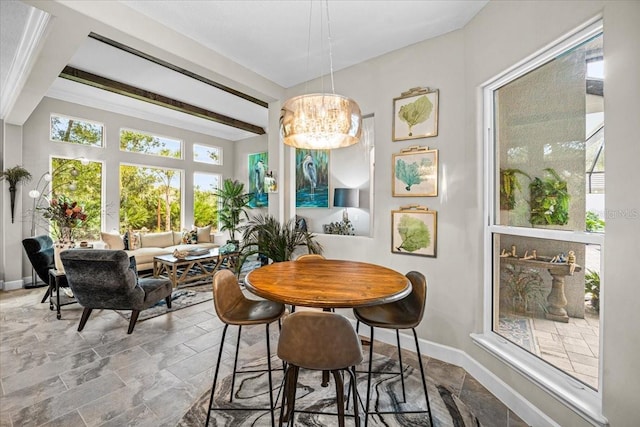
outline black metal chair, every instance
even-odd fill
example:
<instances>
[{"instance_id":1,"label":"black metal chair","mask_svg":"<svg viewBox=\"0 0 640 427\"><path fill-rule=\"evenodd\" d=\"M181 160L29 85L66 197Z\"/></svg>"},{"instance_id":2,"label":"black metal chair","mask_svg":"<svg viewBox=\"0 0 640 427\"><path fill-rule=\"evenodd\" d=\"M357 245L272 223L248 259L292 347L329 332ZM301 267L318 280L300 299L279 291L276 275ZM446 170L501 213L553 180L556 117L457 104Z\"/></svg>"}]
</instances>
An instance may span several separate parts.
<instances>
[{"instance_id":1,"label":"black metal chair","mask_svg":"<svg viewBox=\"0 0 640 427\"><path fill-rule=\"evenodd\" d=\"M345 408L344 401L344 386L341 371L346 371L350 378L351 391L353 395L355 425L359 426L355 366L362 362L362 350L360 341L349 320L340 314L312 311L299 311L284 318L278 345L277 353L280 359L287 363L284 379L284 391L279 424L281 427L286 419L289 426L294 424L296 392L299 368L326 371L330 371L333 375L336 384L338 425L344 427ZM285 405L288 407L285 414Z\"/></svg>"},{"instance_id":2,"label":"black metal chair","mask_svg":"<svg viewBox=\"0 0 640 427\"><path fill-rule=\"evenodd\" d=\"M270 323L280 320L285 311L284 304L263 300L259 301L246 298L239 287L237 277L229 270L221 270L216 273L213 280L213 294L214 306L219 319L225 324L222 335L214 376L205 426L209 425L212 410L216 410L220 408L214 408L213 404L226 333L229 325L238 325L238 333L230 393L230 402L233 402L233 393L236 373L257 372L264 372L264 370L256 371L243 370L238 372L237 366L242 327L246 325L266 325L267 364L270 406L269 408L237 408L241 410L249 410L270 411L272 426L275 426L273 390L269 328ZM229 407L219 409L225 411L234 410Z\"/></svg>"},{"instance_id":3,"label":"black metal chair","mask_svg":"<svg viewBox=\"0 0 640 427\"><path fill-rule=\"evenodd\" d=\"M138 278L135 268L131 263L128 254L122 250L75 249L64 251L60 253L68 283L77 301L84 308L79 325L78 331L82 331L93 309L132 310L127 334L132 334L140 311L155 305L158 301L165 299L167 308L171 308L172 285L170 280L162 278Z\"/></svg>"},{"instance_id":4,"label":"black metal chair","mask_svg":"<svg viewBox=\"0 0 640 427\"><path fill-rule=\"evenodd\" d=\"M30 262L37 275L47 286L46 292L41 301L43 304L51 294L51 286L49 278L49 270L55 268L53 241L49 235L41 235L39 236L29 237L22 240L22 244ZM68 287L66 278L61 278L60 287Z\"/></svg>"},{"instance_id":5,"label":"black metal chair","mask_svg":"<svg viewBox=\"0 0 640 427\"><path fill-rule=\"evenodd\" d=\"M406 396L403 372L402 356L399 329L411 329L413 333L426 403L427 411L410 411L419 413L424 412L431 416L431 411L427 389L426 380L419 344L415 328L422 320L426 303L427 288L426 277L421 273L413 271L406 274L412 285L412 291L407 297L395 302L373 306L357 308L353 310L357 320L356 331L358 331L360 322L370 325L370 344L367 383L367 391L365 415L365 427L368 423L369 414L393 414L402 413L402 411L390 411L386 412L370 411L370 400L372 367L374 340L374 328L395 329L396 333L399 363L400 367L399 372L374 372L380 374L395 374L400 376L402 385L403 402L406 402Z\"/></svg>"}]
</instances>

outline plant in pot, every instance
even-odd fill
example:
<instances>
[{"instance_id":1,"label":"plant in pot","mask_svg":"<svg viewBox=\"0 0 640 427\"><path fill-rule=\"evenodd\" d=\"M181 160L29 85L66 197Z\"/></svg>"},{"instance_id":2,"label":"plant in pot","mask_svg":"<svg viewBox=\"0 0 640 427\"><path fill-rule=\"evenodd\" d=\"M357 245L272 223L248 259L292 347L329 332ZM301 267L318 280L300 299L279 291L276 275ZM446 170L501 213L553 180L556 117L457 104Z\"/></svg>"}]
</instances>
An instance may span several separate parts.
<instances>
[{"instance_id":1,"label":"plant in pot","mask_svg":"<svg viewBox=\"0 0 640 427\"><path fill-rule=\"evenodd\" d=\"M30 173L24 168L20 166L16 165L1 172L0 176L0 180L5 179L9 184L10 198L11 218L11 222L14 223L14 217L15 197L17 189L17 184L30 181L32 177Z\"/></svg>"},{"instance_id":2,"label":"plant in pot","mask_svg":"<svg viewBox=\"0 0 640 427\"><path fill-rule=\"evenodd\" d=\"M249 208L249 202L252 196L252 193L246 193L244 189L244 184L236 180L225 179L222 186L213 193L218 197L221 207L218 213L221 231L228 231L230 239L226 242L232 244L237 248L239 243L235 236L239 225L242 219L248 219L247 209Z\"/></svg>"},{"instance_id":3,"label":"plant in pot","mask_svg":"<svg viewBox=\"0 0 640 427\"><path fill-rule=\"evenodd\" d=\"M315 240L315 234L296 227L295 221L291 219L282 224L274 217L270 215L259 215L250 219L245 225L241 227L243 240L240 266L250 255L259 254L265 264L270 259L274 262L281 262L290 260L295 250L301 247L307 247L309 253L321 254L323 249L321 245Z\"/></svg>"},{"instance_id":4,"label":"plant in pot","mask_svg":"<svg viewBox=\"0 0 640 427\"><path fill-rule=\"evenodd\" d=\"M519 169L510 168L506 169L500 169L500 209L505 210L514 210L516 203L515 197L516 191L522 191L522 187L517 176L518 174L526 177L531 181L531 177L526 173Z\"/></svg>"},{"instance_id":5,"label":"plant in pot","mask_svg":"<svg viewBox=\"0 0 640 427\"><path fill-rule=\"evenodd\" d=\"M534 310L536 306L544 310L544 293L543 280L539 273L536 269L511 265L507 264L505 268L503 279L504 293L503 297L513 310L514 312L523 314Z\"/></svg>"},{"instance_id":6,"label":"plant in pot","mask_svg":"<svg viewBox=\"0 0 640 427\"><path fill-rule=\"evenodd\" d=\"M529 185L530 193L530 221L532 225L563 225L567 224L569 217L569 203L570 197L567 187L567 182L560 177L555 170L549 168L544 169L550 176L542 179L538 177L534 178Z\"/></svg>"},{"instance_id":7,"label":"plant in pot","mask_svg":"<svg viewBox=\"0 0 640 427\"><path fill-rule=\"evenodd\" d=\"M597 312L599 312L600 304L599 300L600 286L600 277L598 272L591 270L587 270L587 272L585 275L585 293L590 294L590 303L592 308Z\"/></svg>"}]
</instances>

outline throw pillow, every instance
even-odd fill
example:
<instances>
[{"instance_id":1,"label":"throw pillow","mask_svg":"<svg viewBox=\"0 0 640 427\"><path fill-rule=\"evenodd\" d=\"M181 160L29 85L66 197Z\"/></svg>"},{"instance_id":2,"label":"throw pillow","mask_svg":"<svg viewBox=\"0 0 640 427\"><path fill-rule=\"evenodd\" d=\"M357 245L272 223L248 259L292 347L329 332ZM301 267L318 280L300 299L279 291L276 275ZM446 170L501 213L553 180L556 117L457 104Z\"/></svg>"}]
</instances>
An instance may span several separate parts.
<instances>
[{"instance_id":1,"label":"throw pillow","mask_svg":"<svg viewBox=\"0 0 640 427\"><path fill-rule=\"evenodd\" d=\"M198 227L196 228L197 236L197 243L210 243L211 241L211 236L210 238L211 230L211 225L204 227Z\"/></svg>"},{"instance_id":2,"label":"throw pillow","mask_svg":"<svg viewBox=\"0 0 640 427\"><path fill-rule=\"evenodd\" d=\"M197 235L196 230L192 230L190 231L185 231L183 232L182 241L183 244L193 244L197 243Z\"/></svg>"},{"instance_id":3,"label":"throw pillow","mask_svg":"<svg viewBox=\"0 0 640 427\"><path fill-rule=\"evenodd\" d=\"M128 250L136 250L140 248L141 247L140 242L140 237L139 233L135 233L131 230L130 230L126 233L128 240Z\"/></svg>"},{"instance_id":4,"label":"throw pillow","mask_svg":"<svg viewBox=\"0 0 640 427\"><path fill-rule=\"evenodd\" d=\"M129 269L131 269L134 273L136 280L136 285L140 284L139 283L139 279L137 270L137 266L135 256L130 256L129 259Z\"/></svg>"},{"instance_id":5,"label":"throw pillow","mask_svg":"<svg viewBox=\"0 0 640 427\"><path fill-rule=\"evenodd\" d=\"M103 232L101 232L101 240L106 243L108 248L114 250L124 250L125 248L124 244L123 239L119 234L114 234Z\"/></svg>"}]
</instances>

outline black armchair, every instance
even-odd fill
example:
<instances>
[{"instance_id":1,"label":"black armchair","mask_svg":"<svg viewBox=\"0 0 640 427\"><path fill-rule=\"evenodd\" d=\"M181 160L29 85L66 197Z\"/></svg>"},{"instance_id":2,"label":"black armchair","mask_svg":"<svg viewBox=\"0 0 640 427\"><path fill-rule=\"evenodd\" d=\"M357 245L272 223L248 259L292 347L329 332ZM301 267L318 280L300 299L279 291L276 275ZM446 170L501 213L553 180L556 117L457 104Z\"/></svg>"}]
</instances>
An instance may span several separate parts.
<instances>
[{"instance_id":1,"label":"black armchair","mask_svg":"<svg viewBox=\"0 0 640 427\"><path fill-rule=\"evenodd\" d=\"M159 278L138 278L134 267L130 265L129 257L124 250L75 249L61 252L61 257L68 283L78 303L84 307L79 326L77 331L82 331L93 309L133 310L127 334L132 333L140 311L152 306L162 299L166 299L167 307L171 308L172 283L167 279Z\"/></svg>"},{"instance_id":2,"label":"black armchair","mask_svg":"<svg viewBox=\"0 0 640 427\"><path fill-rule=\"evenodd\" d=\"M51 289L49 279L49 270L55 268L54 259L54 255L53 240L47 235L31 237L23 239L22 244L31 264L37 275L42 281L48 285L47 290L41 302L44 303L51 293ZM60 283L60 287L67 287L66 278L62 277Z\"/></svg>"}]
</instances>

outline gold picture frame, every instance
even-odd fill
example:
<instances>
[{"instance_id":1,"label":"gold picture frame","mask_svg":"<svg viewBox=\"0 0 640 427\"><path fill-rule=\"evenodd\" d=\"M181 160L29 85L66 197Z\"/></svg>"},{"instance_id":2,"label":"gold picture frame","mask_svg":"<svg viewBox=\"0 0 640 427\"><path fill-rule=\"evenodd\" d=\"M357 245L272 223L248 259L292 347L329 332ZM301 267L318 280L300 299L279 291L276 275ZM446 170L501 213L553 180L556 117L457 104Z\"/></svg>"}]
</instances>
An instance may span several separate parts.
<instances>
[{"instance_id":1,"label":"gold picture frame","mask_svg":"<svg viewBox=\"0 0 640 427\"><path fill-rule=\"evenodd\" d=\"M438 107L439 89L434 89L416 87L402 93L401 96L393 99L393 121L392 140L395 142L420 138L433 137L438 136Z\"/></svg>"},{"instance_id":2,"label":"gold picture frame","mask_svg":"<svg viewBox=\"0 0 640 427\"><path fill-rule=\"evenodd\" d=\"M395 253L420 256L431 257L435 258L437 254L437 212L429 209L423 206L413 205L399 207L401 208L391 212L392 216L392 245L391 252Z\"/></svg>"},{"instance_id":3,"label":"gold picture frame","mask_svg":"<svg viewBox=\"0 0 640 427\"><path fill-rule=\"evenodd\" d=\"M438 150L427 147L412 146L402 150L400 153L394 153L392 157L392 197L432 197L438 195Z\"/></svg>"}]
</instances>

